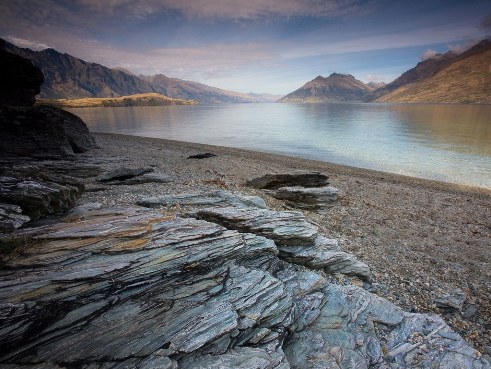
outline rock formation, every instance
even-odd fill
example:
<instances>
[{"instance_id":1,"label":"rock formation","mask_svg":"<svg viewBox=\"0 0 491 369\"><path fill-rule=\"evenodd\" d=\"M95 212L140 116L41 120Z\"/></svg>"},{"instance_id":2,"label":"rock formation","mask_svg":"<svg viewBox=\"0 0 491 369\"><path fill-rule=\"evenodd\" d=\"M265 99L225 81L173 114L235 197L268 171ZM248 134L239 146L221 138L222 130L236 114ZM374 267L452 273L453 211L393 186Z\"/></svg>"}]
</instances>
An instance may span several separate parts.
<instances>
[{"instance_id":1,"label":"rock formation","mask_svg":"<svg viewBox=\"0 0 491 369\"><path fill-rule=\"evenodd\" d=\"M199 205L181 216L146 208L120 208L98 209L98 204L75 210L57 224L15 232L15 236L31 241L20 255L4 259L0 289L0 362L4 368L239 368L399 368L422 367L489 369L491 365L436 316L406 313L391 303L356 286L340 284L320 270L281 260L282 248L306 247L314 241L335 247L335 243L318 234L315 226L302 219L300 213L253 208L237 200L241 194L227 193L228 198L236 197L235 206L205 208Z\"/></svg>"}]
</instances>

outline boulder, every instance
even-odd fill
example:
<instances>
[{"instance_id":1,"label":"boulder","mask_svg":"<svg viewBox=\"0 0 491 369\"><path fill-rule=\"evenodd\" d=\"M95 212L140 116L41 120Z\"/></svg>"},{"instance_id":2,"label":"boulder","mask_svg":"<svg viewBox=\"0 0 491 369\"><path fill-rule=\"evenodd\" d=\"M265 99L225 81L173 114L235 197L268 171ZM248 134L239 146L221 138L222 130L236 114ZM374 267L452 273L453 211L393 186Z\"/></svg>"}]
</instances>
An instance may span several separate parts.
<instances>
[{"instance_id":1,"label":"boulder","mask_svg":"<svg viewBox=\"0 0 491 369\"><path fill-rule=\"evenodd\" d=\"M329 184L327 175L316 172L297 172L299 173L275 174L269 174L247 181L245 185L260 189L278 189L282 187L300 186L305 187L321 187L326 186Z\"/></svg>"},{"instance_id":2,"label":"boulder","mask_svg":"<svg viewBox=\"0 0 491 369\"><path fill-rule=\"evenodd\" d=\"M0 233L9 233L20 227L24 224L30 221L30 217L22 214L22 209L20 206L8 204L0 203Z\"/></svg>"},{"instance_id":3,"label":"boulder","mask_svg":"<svg viewBox=\"0 0 491 369\"><path fill-rule=\"evenodd\" d=\"M294 186L292 187L281 187L275 191L271 191L272 196L278 199L283 200L289 205L296 208L321 212L334 205L338 199L339 191L338 189L331 186L318 187L312 188L307 188L299 186Z\"/></svg>"},{"instance_id":4,"label":"boulder","mask_svg":"<svg viewBox=\"0 0 491 369\"><path fill-rule=\"evenodd\" d=\"M95 142L83 121L79 118L72 114L53 107L15 107L5 106L0 109L0 128L2 132L0 139L0 157L25 157L47 159L62 159L68 157L73 157L75 153L85 152L95 147Z\"/></svg>"},{"instance_id":5,"label":"boulder","mask_svg":"<svg viewBox=\"0 0 491 369\"><path fill-rule=\"evenodd\" d=\"M446 292L441 295L436 297L434 300L435 305L440 308L444 310L461 310L463 306L466 299L466 296L463 290L457 288L451 291Z\"/></svg>"},{"instance_id":6,"label":"boulder","mask_svg":"<svg viewBox=\"0 0 491 369\"><path fill-rule=\"evenodd\" d=\"M95 142L84 122L75 115L60 109L46 106L40 107L33 107L35 102L35 95L40 92L40 87L44 79L42 72L26 59L8 52L4 50L4 41L0 39L0 132L0 157L15 157L48 158L59 159L89 150L95 147Z\"/></svg>"},{"instance_id":7,"label":"boulder","mask_svg":"<svg viewBox=\"0 0 491 369\"><path fill-rule=\"evenodd\" d=\"M5 41L0 38L0 106L7 105L32 107L35 102L35 95L39 94L41 85L44 81L44 77L41 71L36 67L29 60L9 52L4 49Z\"/></svg>"}]
</instances>

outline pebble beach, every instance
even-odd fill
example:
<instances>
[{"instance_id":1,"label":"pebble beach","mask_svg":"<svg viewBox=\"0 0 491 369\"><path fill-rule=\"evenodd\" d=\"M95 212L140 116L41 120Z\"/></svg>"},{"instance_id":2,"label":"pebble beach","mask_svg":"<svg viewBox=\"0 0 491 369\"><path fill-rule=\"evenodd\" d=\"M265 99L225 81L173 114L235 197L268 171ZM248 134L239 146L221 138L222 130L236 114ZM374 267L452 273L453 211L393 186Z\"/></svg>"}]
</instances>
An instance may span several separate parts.
<instances>
[{"instance_id":1,"label":"pebble beach","mask_svg":"<svg viewBox=\"0 0 491 369\"><path fill-rule=\"evenodd\" d=\"M220 188L262 197L271 208L281 210L290 209L284 202L275 199L265 192L245 185L247 180L270 173L288 173L298 171L316 171L328 175L330 184L340 190L339 201L324 214L304 211L306 216L330 237L338 239L342 248L370 266L372 271L372 281L364 282L353 277L338 276L339 282L358 285L391 301L407 311L422 313L427 312L440 314L451 327L483 354L491 356L491 190L433 181L297 158L230 148L149 138L110 134L94 133L98 148L79 156L81 161L96 164L109 171L121 167L131 168L152 167L155 173L172 177L172 182L107 186L89 178L80 203L99 202L106 206L133 205L143 197L182 193ZM200 159L187 159L192 155L211 152L217 156Z\"/></svg>"}]
</instances>

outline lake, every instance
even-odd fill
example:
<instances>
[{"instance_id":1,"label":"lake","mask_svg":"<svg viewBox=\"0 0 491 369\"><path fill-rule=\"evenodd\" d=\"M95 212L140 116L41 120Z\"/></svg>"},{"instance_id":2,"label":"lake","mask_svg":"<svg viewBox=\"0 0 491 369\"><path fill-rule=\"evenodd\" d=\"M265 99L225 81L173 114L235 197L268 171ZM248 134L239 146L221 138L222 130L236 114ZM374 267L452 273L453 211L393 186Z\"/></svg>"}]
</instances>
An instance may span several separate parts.
<instances>
[{"instance_id":1,"label":"lake","mask_svg":"<svg viewBox=\"0 0 491 369\"><path fill-rule=\"evenodd\" d=\"M282 154L383 171L482 187L491 188L491 106L465 105L380 104L241 104L210 106L180 106L97 108L69 109L84 120L92 132L107 132L226 146Z\"/></svg>"}]
</instances>

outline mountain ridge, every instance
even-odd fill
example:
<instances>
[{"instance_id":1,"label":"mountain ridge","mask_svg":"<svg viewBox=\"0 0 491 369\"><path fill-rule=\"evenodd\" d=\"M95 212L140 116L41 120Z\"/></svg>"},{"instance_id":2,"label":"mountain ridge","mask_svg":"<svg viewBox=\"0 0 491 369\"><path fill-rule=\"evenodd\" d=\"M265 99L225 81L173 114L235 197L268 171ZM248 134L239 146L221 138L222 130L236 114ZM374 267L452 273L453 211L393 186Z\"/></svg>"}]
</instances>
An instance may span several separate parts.
<instances>
[{"instance_id":1,"label":"mountain ridge","mask_svg":"<svg viewBox=\"0 0 491 369\"><path fill-rule=\"evenodd\" d=\"M202 104L233 103L250 103L265 102L263 98L243 93L226 90L191 81L187 81L162 75L146 76L138 76L122 68L109 68L100 64L85 61L68 54L59 52L53 49L46 49L38 51L18 47L2 39L2 48L13 53L31 60L43 73L45 77L45 81L41 88L40 98L47 99L107 98L149 93L158 93L172 98L188 100L195 100Z\"/></svg>"}]
</instances>

